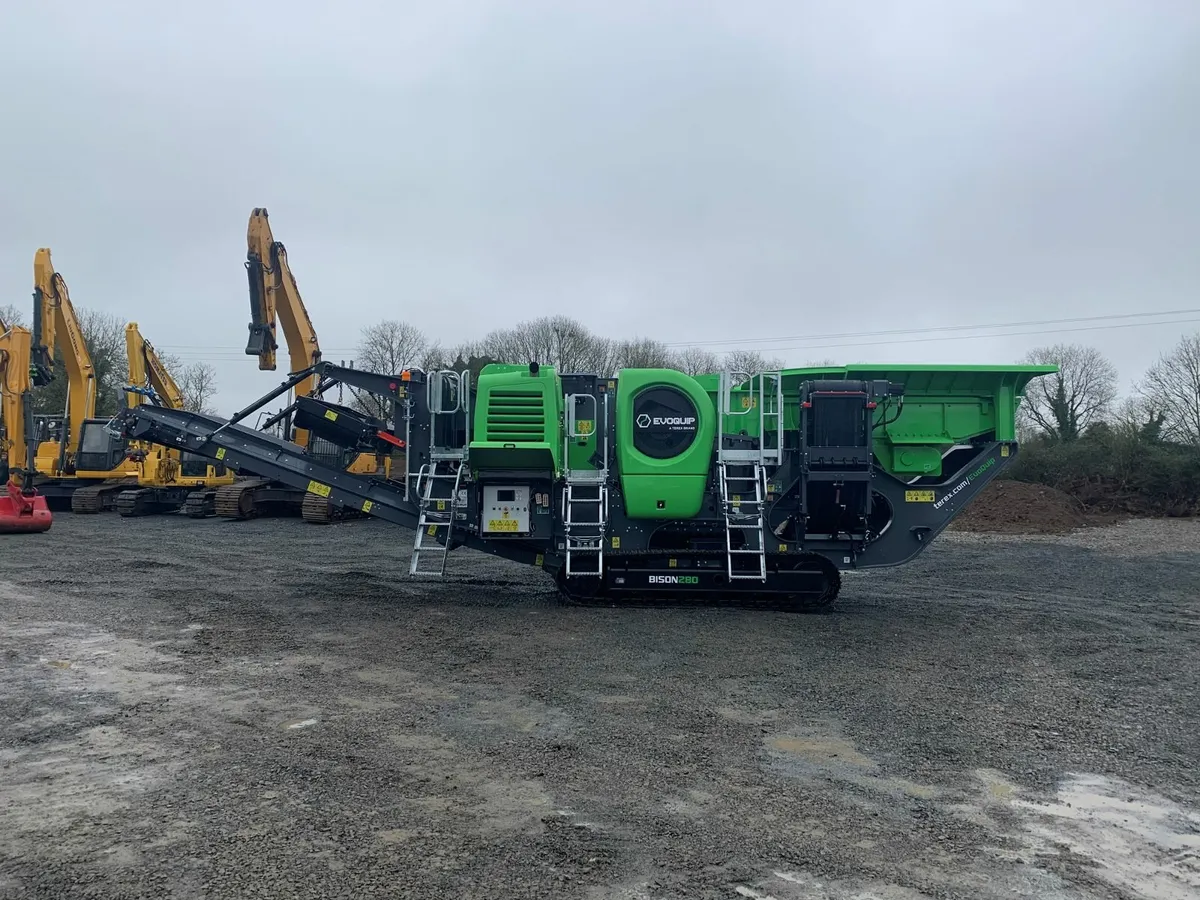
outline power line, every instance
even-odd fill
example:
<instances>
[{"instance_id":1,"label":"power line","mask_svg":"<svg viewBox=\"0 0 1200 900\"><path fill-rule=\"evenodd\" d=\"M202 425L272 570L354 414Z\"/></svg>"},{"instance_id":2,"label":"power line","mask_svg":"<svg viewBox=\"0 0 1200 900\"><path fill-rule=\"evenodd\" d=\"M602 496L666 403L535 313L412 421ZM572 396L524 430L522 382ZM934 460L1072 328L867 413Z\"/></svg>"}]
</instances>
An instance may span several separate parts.
<instances>
[{"instance_id":1,"label":"power line","mask_svg":"<svg viewBox=\"0 0 1200 900\"><path fill-rule=\"evenodd\" d=\"M801 338L778 337L752 340L783 341L798 339L814 341L855 337L854 341L829 344L792 344L784 346L754 347L760 352L812 351L870 346L888 346L903 344L971 340L976 339L1111 330L1151 326L1199 323L1200 318L1187 318L1158 321L1121 322L1115 324L1044 330L967 334L960 334L920 337L947 331L959 332L992 328L1053 325L1061 323L1107 321L1123 318L1143 318L1175 314L1200 313L1200 309L1043 320L1015 323L972 326L950 326L805 336ZM159 345L163 350L185 361L234 361L246 359L248 355L229 347L216 347L208 349L194 345ZM723 341L719 342L671 342L666 346L679 348L694 347L709 349L705 343L737 349L748 341ZM325 360L353 359L358 350L334 349L321 351ZM864 341L856 338L891 335L906 337L892 340ZM286 363L281 360L281 368L286 368Z\"/></svg>"},{"instance_id":2,"label":"power line","mask_svg":"<svg viewBox=\"0 0 1200 900\"><path fill-rule=\"evenodd\" d=\"M767 337L763 338L722 339L670 342L666 346L716 346L741 345L779 341L803 341L900 335L923 334L952 331L957 332L1004 328L1026 327L1135 318L1147 318L1172 315L1191 315L1200 314L1200 308L1119 314L974 325L955 325L869 331Z\"/></svg>"},{"instance_id":3,"label":"power line","mask_svg":"<svg viewBox=\"0 0 1200 900\"><path fill-rule=\"evenodd\" d=\"M861 341L837 344L799 345L754 348L759 352L783 352L802 349L807 351L872 346L949 341L957 341L1015 336L1023 336L1110 330L1161 325L1200 323L1200 317L1154 322L1140 322L1058 329L1054 329L1049 332L1041 330L944 336L934 337L916 337L903 340Z\"/></svg>"}]
</instances>

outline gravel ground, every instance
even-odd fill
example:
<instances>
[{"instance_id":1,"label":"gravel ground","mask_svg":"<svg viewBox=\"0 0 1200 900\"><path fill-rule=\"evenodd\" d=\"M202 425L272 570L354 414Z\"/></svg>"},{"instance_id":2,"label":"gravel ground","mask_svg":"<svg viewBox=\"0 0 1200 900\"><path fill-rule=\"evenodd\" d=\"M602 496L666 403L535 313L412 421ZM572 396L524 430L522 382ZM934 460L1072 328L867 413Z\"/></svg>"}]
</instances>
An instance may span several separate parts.
<instances>
[{"instance_id":1,"label":"gravel ground","mask_svg":"<svg viewBox=\"0 0 1200 900\"><path fill-rule=\"evenodd\" d=\"M140 520L60 514L46 536L0 538L0 897L7 898L637 898L1065 898L1196 898L1200 882L1200 522L1147 520L1055 538L946 534L915 564L890 572L849 575L836 611L819 617L739 610L561 608L542 574L466 551L453 555L451 584L407 582L408 532L369 519L325 528L294 521Z\"/></svg>"}]
</instances>

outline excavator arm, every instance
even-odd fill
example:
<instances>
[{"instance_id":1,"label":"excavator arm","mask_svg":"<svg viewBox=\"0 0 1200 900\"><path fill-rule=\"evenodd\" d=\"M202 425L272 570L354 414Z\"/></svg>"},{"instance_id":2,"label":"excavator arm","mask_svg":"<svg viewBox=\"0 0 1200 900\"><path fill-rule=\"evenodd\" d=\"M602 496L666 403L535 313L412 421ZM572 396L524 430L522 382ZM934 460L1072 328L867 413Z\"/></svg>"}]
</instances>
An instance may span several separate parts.
<instances>
[{"instance_id":1,"label":"excavator arm","mask_svg":"<svg viewBox=\"0 0 1200 900\"><path fill-rule=\"evenodd\" d=\"M255 208L251 213L247 234L248 250L246 266L248 276L251 310L247 355L259 356L259 370L276 370L276 318L282 323L292 373L303 371L322 360L317 336L289 266L285 245L272 237L267 208ZM295 386L296 397L309 395L316 386L316 377L310 377ZM309 436L306 430L296 429L295 443L307 447Z\"/></svg>"},{"instance_id":2,"label":"excavator arm","mask_svg":"<svg viewBox=\"0 0 1200 900\"><path fill-rule=\"evenodd\" d=\"M27 466L26 440L30 382L31 333L26 329L16 326L9 328L0 323L0 408L0 421L3 427L0 431L0 448L3 452L6 465L11 470L25 470Z\"/></svg>"},{"instance_id":3,"label":"excavator arm","mask_svg":"<svg viewBox=\"0 0 1200 900\"><path fill-rule=\"evenodd\" d=\"M167 408L183 410L185 406L183 394L150 343L140 333L137 323L131 322L126 325L125 331L128 366L129 386L151 389ZM127 392L127 406L132 409L140 404L140 394Z\"/></svg>"},{"instance_id":4,"label":"excavator arm","mask_svg":"<svg viewBox=\"0 0 1200 900\"><path fill-rule=\"evenodd\" d=\"M0 330L0 431L0 449L4 454L0 461L6 471L0 496L0 534L44 532L51 527L52 517L45 499L33 488L35 443L27 439L32 430L31 387L32 334L26 329L14 326ZM8 478L15 473L22 474L21 483Z\"/></svg>"},{"instance_id":5,"label":"excavator arm","mask_svg":"<svg viewBox=\"0 0 1200 900\"><path fill-rule=\"evenodd\" d=\"M54 352L56 344L61 352L68 381L67 402L69 427L66 449L71 457L77 452L82 433L83 422L95 416L97 378L93 362L84 340L65 282L53 266L49 248L40 248L35 255L34 323L32 357L34 386L42 386L55 378Z\"/></svg>"}]
</instances>

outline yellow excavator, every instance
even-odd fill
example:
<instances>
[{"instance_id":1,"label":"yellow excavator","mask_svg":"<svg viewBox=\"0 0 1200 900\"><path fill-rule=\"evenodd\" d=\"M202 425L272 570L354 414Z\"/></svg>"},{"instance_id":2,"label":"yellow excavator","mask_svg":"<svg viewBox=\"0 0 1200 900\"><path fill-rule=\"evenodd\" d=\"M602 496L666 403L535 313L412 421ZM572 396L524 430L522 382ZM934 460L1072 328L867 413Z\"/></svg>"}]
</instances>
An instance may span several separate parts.
<instances>
[{"instance_id":1,"label":"yellow excavator","mask_svg":"<svg viewBox=\"0 0 1200 900\"><path fill-rule=\"evenodd\" d=\"M32 435L31 381L30 377L32 338L30 330L0 321L0 485L0 534L39 533L50 529L53 519L45 497L39 494L35 486L35 472L36 438Z\"/></svg>"},{"instance_id":2,"label":"yellow excavator","mask_svg":"<svg viewBox=\"0 0 1200 900\"><path fill-rule=\"evenodd\" d=\"M213 511L217 488L234 482L234 473L222 464L201 456L154 444L138 444L130 450L129 458L138 465L137 485L123 490L116 496L115 507L122 517L134 517L175 512L186 506L191 517L201 517ZM183 394L152 346L141 334L136 322L129 322L125 330L129 378L126 395L128 408L133 408L146 401L173 409L183 409L185 405Z\"/></svg>"},{"instance_id":3,"label":"yellow excavator","mask_svg":"<svg viewBox=\"0 0 1200 900\"><path fill-rule=\"evenodd\" d=\"M109 430L109 419L96 418L97 382L95 369L62 276L54 269L49 248L39 248L35 255L34 317L31 378L34 387L44 386L55 378L54 348L60 350L67 379L67 413L56 440L41 442L35 460L39 488L49 502L69 497L72 512L92 513L111 508L121 490L137 483L138 465L127 457L128 443L117 429Z\"/></svg>"},{"instance_id":4,"label":"yellow excavator","mask_svg":"<svg viewBox=\"0 0 1200 900\"><path fill-rule=\"evenodd\" d=\"M260 371L276 370L277 323L282 326L292 373L303 371L321 360L318 338L289 265L285 245L273 238L267 208L255 208L250 215L247 233L248 252L245 265L248 277L251 313L246 354L258 357ZM247 476L217 490L214 509L219 517L243 519L263 515L300 515L308 522L327 523L334 519L361 515L355 510L337 507L325 498L310 492L303 492L265 478ZM293 427L290 407L266 423L264 428L280 427L281 435L306 450L311 455L360 475L390 472L390 458L381 460L372 454L351 454L299 427ZM313 375L294 386L294 397L313 395L318 385Z\"/></svg>"}]
</instances>

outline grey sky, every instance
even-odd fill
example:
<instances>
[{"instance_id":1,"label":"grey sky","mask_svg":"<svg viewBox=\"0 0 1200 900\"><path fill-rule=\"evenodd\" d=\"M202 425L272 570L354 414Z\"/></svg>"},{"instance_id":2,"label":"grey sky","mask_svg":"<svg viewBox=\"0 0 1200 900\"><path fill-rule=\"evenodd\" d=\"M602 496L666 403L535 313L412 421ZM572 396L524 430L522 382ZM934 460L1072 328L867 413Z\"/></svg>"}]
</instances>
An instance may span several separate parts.
<instances>
[{"instance_id":1,"label":"grey sky","mask_svg":"<svg viewBox=\"0 0 1200 900\"><path fill-rule=\"evenodd\" d=\"M28 306L34 249L48 244L76 302L130 319L160 348L217 364L224 410L266 391L285 373L262 373L242 351L246 336L245 227L251 208L265 205L288 254L328 358L351 357L360 327L385 317L404 318L448 344L542 314L567 313L603 333L764 347L796 363L827 356L849 361L1007 362L1038 343L1065 340L1096 344L1113 359L1127 383L1193 323L1088 332L881 344L839 340L809 345L792 336L1200 308L1200 1L1162 0L823 2L513 2L175 3L8 3L0 17L0 108L7 138L0 146L0 265L5 301Z\"/></svg>"}]
</instances>

